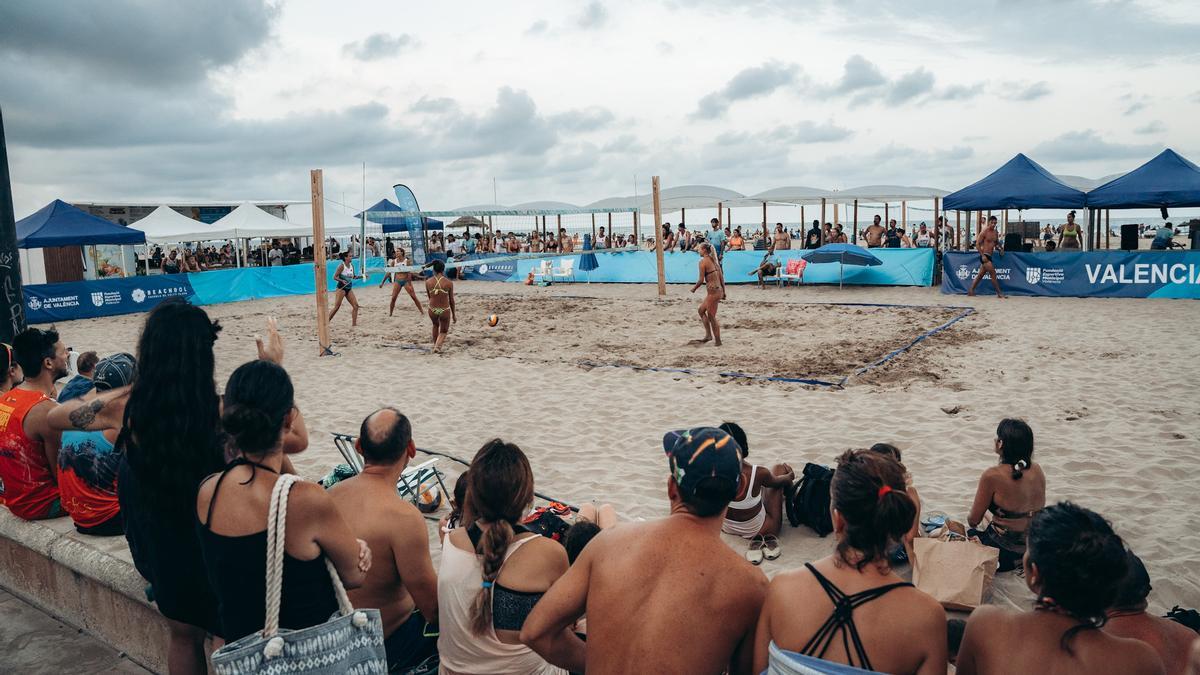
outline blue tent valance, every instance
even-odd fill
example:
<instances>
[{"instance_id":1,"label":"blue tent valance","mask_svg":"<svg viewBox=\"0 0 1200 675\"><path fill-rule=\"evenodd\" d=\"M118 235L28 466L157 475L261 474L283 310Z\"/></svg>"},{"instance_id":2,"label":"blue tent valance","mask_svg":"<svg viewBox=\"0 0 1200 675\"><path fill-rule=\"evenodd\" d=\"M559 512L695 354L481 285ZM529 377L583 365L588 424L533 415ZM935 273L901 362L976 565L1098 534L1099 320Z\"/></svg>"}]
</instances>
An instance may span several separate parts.
<instances>
[{"instance_id":1,"label":"blue tent valance","mask_svg":"<svg viewBox=\"0 0 1200 675\"><path fill-rule=\"evenodd\" d=\"M1171 150L1167 149L1138 168L1088 192L1087 201L1089 207L1100 208L1179 208L1200 206L1200 167Z\"/></svg>"},{"instance_id":2,"label":"blue tent valance","mask_svg":"<svg viewBox=\"0 0 1200 675\"><path fill-rule=\"evenodd\" d=\"M365 210L367 220L380 224L383 228L383 232L392 233L407 230L405 218L409 216L399 206L387 199L383 199ZM424 230L444 230L444 225L443 221L432 218L424 217ZM354 217L359 218L365 212L361 212Z\"/></svg>"},{"instance_id":3,"label":"blue tent valance","mask_svg":"<svg viewBox=\"0 0 1200 675\"><path fill-rule=\"evenodd\" d=\"M986 210L1047 208L1083 208L1086 204L1085 193L1064 183L1035 162L1023 154L1019 154L991 174L973 184L946 196L943 201L943 209L951 210L981 211Z\"/></svg>"},{"instance_id":4,"label":"blue tent valance","mask_svg":"<svg viewBox=\"0 0 1200 675\"><path fill-rule=\"evenodd\" d=\"M145 242L145 235L142 231L115 224L87 213L60 200L55 200L38 211L16 223L17 247L26 249L103 244L140 244Z\"/></svg>"}]
</instances>

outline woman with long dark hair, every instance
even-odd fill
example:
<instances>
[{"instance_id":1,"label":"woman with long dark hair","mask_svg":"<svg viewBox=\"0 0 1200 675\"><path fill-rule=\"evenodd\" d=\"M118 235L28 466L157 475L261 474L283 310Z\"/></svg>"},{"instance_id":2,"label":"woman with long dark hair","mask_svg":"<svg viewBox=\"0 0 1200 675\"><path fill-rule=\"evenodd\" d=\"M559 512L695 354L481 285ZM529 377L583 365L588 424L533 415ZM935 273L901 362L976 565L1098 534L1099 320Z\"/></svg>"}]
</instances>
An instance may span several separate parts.
<instances>
[{"instance_id":1,"label":"woman with long dark hair","mask_svg":"<svg viewBox=\"0 0 1200 675\"><path fill-rule=\"evenodd\" d=\"M202 481L194 505L207 576L217 596L222 634L230 642L262 629L265 622L265 590L268 509L273 488L284 468L284 441L289 430L304 421L294 401L294 388L286 370L273 362L258 360L241 365L231 376L225 388L222 421L236 457L220 472ZM325 560L332 560L347 589L360 586L370 565L370 552L364 541L356 539L328 495L318 484L300 481L290 489L283 564L280 628L298 630L325 622L338 608Z\"/></svg>"},{"instance_id":2,"label":"woman with long dark hair","mask_svg":"<svg viewBox=\"0 0 1200 675\"><path fill-rule=\"evenodd\" d=\"M1002 673L1120 673L1129 675L1163 673L1163 662L1150 646L1137 640L1116 637L1100 630L1106 620L1106 610L1113 604L1128 567L1126 548L1107 521L1092 511L1065 501L1045 508L1034 516L1028 530L1028 544L1024 562L1026 585L1038 596L1032 612L1016 612L987 604L975 610L969 618L956 663L958 675Z\"/></svg>"},{"instance_id":3,"label":"woman with long dark hair","mask_svg":"<svg viewBox=\"0 0 1200 675\"><path fill-rule=\"evenodd\" d=\"M939 602L896 575L888 564L888 551L903 539L917 516L917 507L906 492L903 467L890 457L868 450L851 450L840 456L831 486L832 518L836 540L836 553L798 570L779 574L771 582L757 627L754 663L756 673L766 669L771 647L801 653L801 659L819 659L879 672L933 674L946 672L947 658L946 615Z\"/></svg>"},{"instance_id":4,"label":"woman with long dark hair","mask_svg":"<svg viewBox=\"0 0 1200 675\"><path fill-rule=\"evenodd\" d=\"M476 520L468 526L452 529L444 541L438 584L440 634L438 645L442 672L547 675L565 672L545 662L539 655L520 642L520 631L529 613L544 594L569 566L564 546L529 531L519 524L531 505L534 497L533 475L527 459L519 447L496 438L483 446L473 459L468 475L467 510Z\"/></svg>"},{"instance_id":5,"label":"woman with long dark hair","mask_svg":"<svg viewBox=\"0 0 1200 675\"><path fill-rule=\"evenodd\" d=\"M1000 459L999 463L985 470L980 478L968 521L971 536L978 536L982 543L999 549L999 572L1010 571L1017 567L1025 551L1026 532L1031 518L1045 505L1046 478L1039 464L1033 461L1034 437L1032 429L1023 420L1007 418L1001 421L997 428L994 449ZM987 512L992 513L992 520L986 527L979 529Z\"/></svg>"},{"instance_id":6,"label":"woman with long dark hair","mask_svg":"<svg viewBox=\"0 0 1200 675\"><path fill-rule=\"evenodd\" d=\"M352 326L356 326L360 307L353 291L353 282L356 276L351 258L351 251L347 250L342 252L338 257L340 261L333 276L336 285L335 304L329 315L328 319L331 321L339 310L344 300L349 301L352 309Z\"/></svg>"}]
</instances>

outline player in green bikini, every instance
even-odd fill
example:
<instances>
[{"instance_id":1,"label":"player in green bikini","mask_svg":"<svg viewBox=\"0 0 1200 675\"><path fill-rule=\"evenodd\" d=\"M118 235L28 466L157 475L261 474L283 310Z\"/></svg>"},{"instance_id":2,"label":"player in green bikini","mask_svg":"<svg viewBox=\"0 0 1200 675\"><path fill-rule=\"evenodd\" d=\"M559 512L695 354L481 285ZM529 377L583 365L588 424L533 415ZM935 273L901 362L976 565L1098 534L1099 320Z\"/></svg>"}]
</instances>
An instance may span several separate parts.
<instances>
[{"instance_id":1,"label":"player in green bikini","mask_svg":"<svg viewBox=\"0 0 1200 675\"><path fill-rule=\"evenodd\" d=\"M446 336L449 332L451 323L456 323L454 295L454 283L444 275L445 263L440 260L435 260L432 264L434 275L425 281L425 287L428 298L428 314L432 323L433 352L440 352Z\"/></svg>"}]
</instances>

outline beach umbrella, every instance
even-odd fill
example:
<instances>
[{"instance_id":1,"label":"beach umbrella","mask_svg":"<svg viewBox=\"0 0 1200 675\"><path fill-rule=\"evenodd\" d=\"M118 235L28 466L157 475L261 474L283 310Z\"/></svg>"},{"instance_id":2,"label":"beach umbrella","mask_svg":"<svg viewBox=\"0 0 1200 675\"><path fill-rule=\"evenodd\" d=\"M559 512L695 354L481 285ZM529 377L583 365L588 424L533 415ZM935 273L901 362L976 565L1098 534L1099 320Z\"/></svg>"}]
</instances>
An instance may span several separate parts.
<instances>
[{"instance_id":1,"label":"beach umbrella","mask_svg":"<svg viewBox=\"0 0 1200 675\"><path fill-rule=\"evenodd\" d=\"M844 266L847 264L857 266L875 266L884 264L880 259L863 247L849 244L828 244L803 255L802 259L810 263L830 263L835 262L839 263L839 288L842 288Z\"/></svg>"},{"instance_id":2,"label":"beach umbrella","mask_svg":"<svg viewBox=\"0 0 1200 675\"><path fill-rule=\"evenodd\" d=\"M580 256L579 269L584 270L587 274L587 281L590 285L590 271L598 268L598 259L594 253L585 253ZM594 248L592 239L590 234L585 233L583 236L583 251L592 251Z\"/></svg>"}]
</instances>

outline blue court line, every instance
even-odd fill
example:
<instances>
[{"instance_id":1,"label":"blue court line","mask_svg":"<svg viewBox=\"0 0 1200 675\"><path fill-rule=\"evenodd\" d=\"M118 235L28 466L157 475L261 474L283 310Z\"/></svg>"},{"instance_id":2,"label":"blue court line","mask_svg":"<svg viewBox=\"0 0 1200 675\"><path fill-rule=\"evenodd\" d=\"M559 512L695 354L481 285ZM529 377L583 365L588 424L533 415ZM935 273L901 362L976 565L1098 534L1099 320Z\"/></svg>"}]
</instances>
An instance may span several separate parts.
<instances>
[{"instance_id":1,"label":"blue court line","mask_svg":"<svg viewBox=\"0 0 1200 675\"><path fill-rule=\"evenodd\" d=\"M781 376L776 375L770 376L749 374L733 371L702 371L684 368L656 367L606 363L584 360L575 361L577 365L590 367L623 368L639 371L674 373L698 376L715 375L721 377L806 384L816 386L839 386L838 384L821 380Z\"/></svg>"},{"instance_id":2,"label":"blue court line","mask_svg":"<svg viewBox=\"0 0 1200 675\"><path fill-rule=\"evenodd\" d=\"M949 321L918 336L908 344L887 354L875 362L860 368L852 374L845 377L841 380L840 384L844 385L849 379L865 373L890 361L896 357L908 351L921 342L930 337L946 330L968 316L972 315L976 310L970 307L965 307L961 313Z\"/></svg>"}]
</instances>

